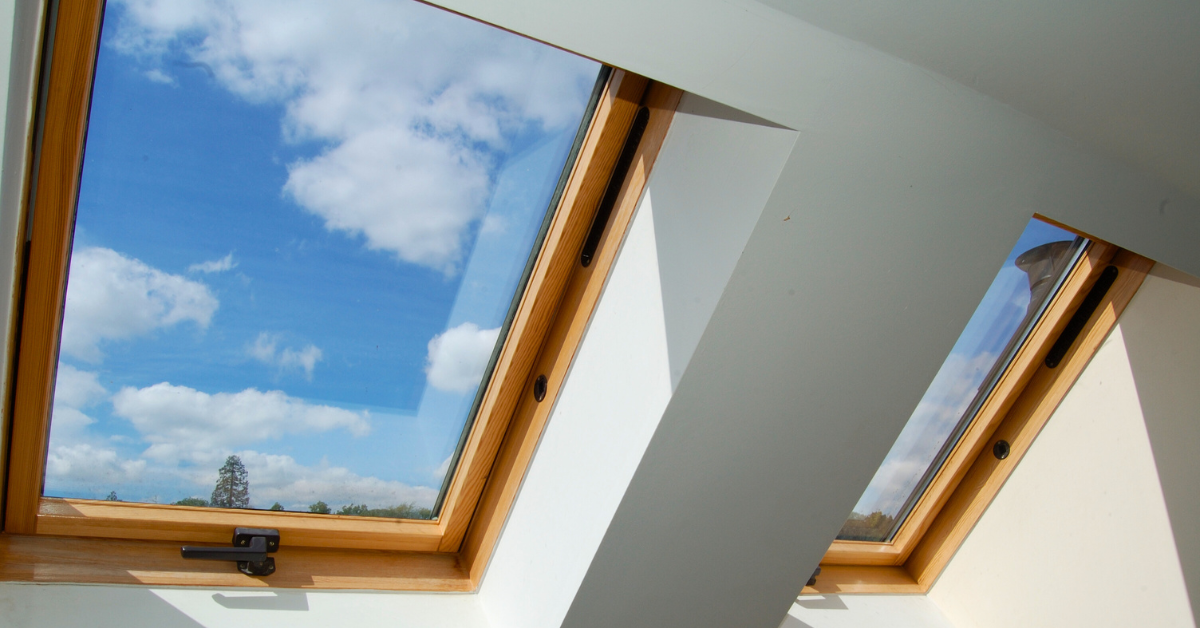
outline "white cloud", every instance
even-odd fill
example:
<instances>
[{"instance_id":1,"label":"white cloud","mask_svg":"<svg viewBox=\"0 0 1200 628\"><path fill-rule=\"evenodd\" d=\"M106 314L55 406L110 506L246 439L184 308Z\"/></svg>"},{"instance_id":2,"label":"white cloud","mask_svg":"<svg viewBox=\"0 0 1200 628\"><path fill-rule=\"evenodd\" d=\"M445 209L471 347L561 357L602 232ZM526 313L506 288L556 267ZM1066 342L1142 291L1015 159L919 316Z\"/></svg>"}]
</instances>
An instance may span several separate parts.
<instances>
[{"instance_id":1,"label":"white cloud","mask_svg":"<svg viewBox=\"0 0 1200 628\"><path fill-rule=\"evenodd\" d=\"M60 363L57 374L54 400L56 404L60 404L74 408L84 408L105 398L107 391L99 382L97 373L82 371L64 363Z\"/></svg>"},{"instance_id":2,"label":"white cloud","mask_svg":"<svg viewBox=\"0 0 1200 628\"><path fill-rule=\"evenodd\" d=\"M253 344L247 348L248 354L255 359L266 364L276 366L283 370L299 369L304 371L306 379L311 381L316 364L322 359L323 353L321 349L311 344L299 350L288 348L277 350L278 336L262 331Z\"/></svg>"},{"instance_id":3,"label":"white cloud","mask_svg":"<svg viewBox=\"0 0 1200 628\"><path fill-rule=\"evenodd\" d=\"M112 399L114 414L130 421L150 446L143 455L160 460L189 460L204 464L223 456L224 452L236 447L281 437L286 434L313 433L344 429L356 436L365 436L370 430L368 411L355 412L330 406L314 405L288 396L280 391L263 392L252 388L236 393L209 394L183 386L175 386L165 382L144 388L124 387Z\"/></svg>"},{"instance_id":4,"label":"white cloud","mask_svg":"<svg viewBox=\"0 0 1200 628\"><path fill-rule=\"evenodd\" d=\"M50 449L51 454L63 446L80 444L87 441L86 428L96 421L81 410L107 398L107 390L100 384L96 373L79 370L67 364L59 363L55 388L51 426Z\"/></svg>"},{"instance_id":5,"label":"white cloud","mask_svg":"<svg viewBox=\"0 0 1200 628\"><path fill-rule=\"evenodd\" d=\"M441 481L444 479L449 470L453 458L453 454L444 459L434 471L432 475L436 480Z\"/></svg>"},{"instance_id":6,"label":"white cloud","mask_svg":"<svg viewBox=\"0 0 1200 628\"><path fill-rule=\"evenodd\" d=\"M96 446L86 443L75 444L52 447L48 453L46 472L49 478L63 482L77 482L91 484L106 484L113 485L137 480L145 470L147 462L143 460L126 460L121 458L115 450Z\"/></svg>"},{"instance_id":7,"label":"white cloud","mask_svg":"<svg viewBox=\"0 0 1200 628\"><path fill-rule=\"evenodd\" d=\"M499 335L500 328L481 330L477 325L467 322L450 329L429 341L426 368L426 372L429 385L442 391L464 393L472 391L479 385Z\"/></svg>"},{"instance_id":8,"label":"white cloud","mask_svg":"<svg viewBox=\"0 0 1200 628\"><path fill-rule=\"evenodd\" d=\"M316 140L328 146L319 156L291 163L284 192L305 209L323 219L328 229L362 237L370 248L386 251L400 259L452 274L461 265L464 241L471 224L482 216L490 185L491 150L504 150L508 136L528 128L562 129L583 108L596 68L594 63L416 2L357 0L335 5L314 0L248 0L233 4L217 0L122 0L129 18L116 36L117 48L158 64L169 51L182 51L189 63L205 65L220 85L248 101L284 105L284 136L295 141Z\"/></svg>"},{"instance_id":9,"label":"white cloud","mask_svg":"<svg viewBox=\"0 0 1200 628\"><path fill-rule=\"evenodd\" d=\"M193 264L188 267L188 272L200 272L208 274L227 271L237 267L237 263L233 258L233 253L231 252L223 258Z\"/></svg>"},{"instance_id":10,"label":"white cloud","mask_svg":"<svg viewBox=\"0 0 1200 628\"><path fill-rule=\"evenodd\" d=\"M162 384L142 389L124 388L112 397L115 415L129 419L150 447L139 456L126 457L87 429L96 421L78 409L101 401L107 396L96 375L62 364L59 372L46 472L49 490L91 493L101 497L114 488L124 498L132 483L188 488L190 494L207 498L221 463L233 452L240 456L248 471L252 504L263 508L277 501L294 511L322 499L335 509L347 503L364 503L378 508L410 503L429 508L437 498L437 489L360 475L346 468L325 463L314 466L304 466L291 457L235 448L289 434L322 432L342 428L359 437L369 432L369 415L326 406L311 405L274 391L264 393L251 389L238 393L210 395L185 387Z\"/></svg>"},{"instance_id":11,"label":"white cloud","mask_svg":"<svg viewBox=\"0 0 1200 628\"><path fill-rule=\"evenodd\" d=\"M160 69L154 68L144 73L144 76L149 80L156 83L172 85L175 85L175 80Z\"/></svg>"},{"instance_id":12,"label":"white cloud","mask_svg":"<svg viewBox=\"0 0 1200 628\"><path fill-rule=\"evenodd\" d=\"M186 321L192 322L202 329L207 327L220 303L206 285L179 276L166 273L107 248L89 247L73 252L66 300L61 349L65 354L89 362L99 362L103 356L100 347L101 342L127 339Z\"/></svg>"},{"instance_id":13,"label":"white cloud","mask_svg":"<svg viewBox=\"0 0 1200 628\"><path fill-rule=\"evenodd\" d=\"M445 270L458 261L458 253L464 231L480 214L489 183L485 166L474 152L436 138L415 136L407 128L381 127L371 133L354 136L316 158L290 165L285 191L301 205L324 218L327 229L364 235L368 249L392 251L402 260Z\"/></svg>"},{"instance_id":14,"label":"white cloud","mask_svg":"<svg viewBox=\"0 0 1200 628\"><path fill-rule=\"evenodd\" d=\"M973 356L952 353L947 358L924 395L855 508L855 513L868 514L878 510L891 515L901 508L974 399L981 383L997 359L995 353L981 352Z\"/></svg>"},{"instance_id":15,"label":"white cloud","mask_svg":"<svg viewBox=\"0 0 1200 628\"><path fill-rule=\"evenodd\" d=\"M278 501L290 509L300 509L321 499L334 508L350 503L366 504L373 507L387 507L413 502L420 506L430 507L436 499L438 490L428 487L416 487L400 482L361 476L343 467L324 464L310 467L299 464L291 456L266 454L250 451L237 452L247 468L251 497L255 504L266 506Z\"/></svg>"}]
</instances>

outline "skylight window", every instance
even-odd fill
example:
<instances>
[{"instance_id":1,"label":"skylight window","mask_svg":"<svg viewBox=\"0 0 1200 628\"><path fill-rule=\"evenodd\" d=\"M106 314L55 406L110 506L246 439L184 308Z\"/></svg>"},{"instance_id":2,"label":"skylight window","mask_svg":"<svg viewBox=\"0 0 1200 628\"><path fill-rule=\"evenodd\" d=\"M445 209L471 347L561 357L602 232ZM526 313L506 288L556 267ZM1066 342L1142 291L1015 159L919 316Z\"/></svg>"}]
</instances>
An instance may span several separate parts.
<instances>
[{"instance_id":1,"label":"skylight window","mask_svg":"<svg viewBox=\"0 0 1200 628\"><path fill-rule=\"evenodd\" d=\"M405 518L435 518L542 235L601 71L596 63L412 1L288 4L233 2L109 1L96 71L66 296L44 488L46 496Z\"/></svg>"},{"instance_id":2,"label":"skylight window","mask_svg":"<svg viewBox=\"0 0 1200 628\"><path fill-rule=\"evenodd\" d=\"M840 532L838 540L888 542L892 540L988 396L1089 241L1064 230L1035 219L1028 224L967 325Z\"/></svg>"}]
</instances>

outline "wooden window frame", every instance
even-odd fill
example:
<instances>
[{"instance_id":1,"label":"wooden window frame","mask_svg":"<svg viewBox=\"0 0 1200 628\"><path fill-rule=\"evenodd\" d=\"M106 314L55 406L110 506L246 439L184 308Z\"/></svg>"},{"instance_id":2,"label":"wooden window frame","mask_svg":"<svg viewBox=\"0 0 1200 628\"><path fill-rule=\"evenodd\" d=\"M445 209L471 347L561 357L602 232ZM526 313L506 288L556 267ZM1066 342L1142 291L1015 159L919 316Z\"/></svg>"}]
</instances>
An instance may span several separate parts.
<instances>
[{"instance_id":1,"label":"wooden window frame","mask_svg":"<svg viewBox=\"0 0 1200 628\"><path fill-rule=\"evenodd\" d=\"M104 0L61 0L52 16L54 37L44 53L40 142L29 157L25 222L30 236L23 272L23 299L14 299L14 311L20 318L9 361L15 366L6 416L12 420L7 475L0 482L0 503L4 507L0 537L0 580L165 585L471 591L477 587L629 225L682 92L628 72L613 69L601 95L469 434L438 519L426 521L202 508L42 497L53 389L76 202ZM236 526L280 529L279 572L265 579L245 576L226 563L183 560L178 553L181 542L227 545ZM591 264L580 265L579 254L637 112L645 106L650 117ZM544 401L534 400L531 386L539 374L549 378Z\"/></svg>"},{"instance_id":2,"label":"wooden window frame","mask_svg":"<svg viewBox=\"0 0 1200 628\"><path fill-rule=\"evenodd\" d=\"M1116 323L1155 262L1036 214L1035 218L1092 240L1089 246L1067 276L959 440L890 543L835 540L820 562L821 571L813 585L805 586L801 594L927 593ZM1057 367L1051 369L1044 364L1045 357L1102 272L1110 265L1117 267L1119 274ZM992 454L992 446L1000 439L1010 443L1010 454L1001 461Z\"/></svg>"}]
</instances>

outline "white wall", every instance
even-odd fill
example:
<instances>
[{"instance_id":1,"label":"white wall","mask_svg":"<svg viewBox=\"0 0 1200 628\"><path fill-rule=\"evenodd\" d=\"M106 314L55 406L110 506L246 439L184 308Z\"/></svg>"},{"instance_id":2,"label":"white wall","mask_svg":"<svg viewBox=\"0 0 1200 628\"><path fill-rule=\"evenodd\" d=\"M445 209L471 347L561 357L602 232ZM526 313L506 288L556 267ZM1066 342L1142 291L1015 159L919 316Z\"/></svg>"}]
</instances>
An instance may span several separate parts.
<instances>
[{"instance_id":1,"label":"white wall","mask_svg":"<svg viewBox=\"0 0 1200 628\"><path fill-rule=\"evenodd\" d=\"M749 236L796 134L692 95L684 95L604 293L547 426L479 593L496 628L548 628L560 625L659 420Z\"/></svg>"},{"instance_id":2,"label":"white wall","mask_svg":"<svg viewBox=\"0 0 1200 628\"><path fill-rule=\"evenodd\" d=\"M1200 418L1200 289L1191 278L1160 266L1147 280L1109 336L941 576L929 596L959 628L1015 626L1191 626L1196 586L1196 517L1200 510L1200 494L1195 489L1200 473ZM1177 548L1188 548L1187 582ZM1147 389L1158 402L1148 404ZM1165 499L1164 486L1173 487Z\"/></svg>"},{"instance_id":3,"label":"white wall","mask_svg":"<svg viewBox=\"0 0 1200 628\"><path fill-rule=\"evenodd\" d=\"M1200 279L1160 266L1139 292L1137 299L1143 303L1136 315L1126 314L1122 323L1126 346L1144 420L1154 455L1154 460L1173 531L1175 544L1186 582L1194 619L1200 619L1200 533L1200 492L1196 482L1200 477L1200 420Z\"/></svg>"},{"instance_id":4,"label":"white wall","mask_svg":"<svg viewBox=\"0 0 1200 628\"><path fill-rule=\"evenodd\" d=\"M945 618L936 605L925 596L919 595L817 595L800 597L796 600L779 628L957 628Z\"/></svg>"},{"instance_id":5,"label":"white wall","mask_svg":"<svg viewBox=\"0 0 1200 628\"><path fill-rule=\"evenodd\" d=\"M475 596L462 594L411 594L337 591L156 588L125 586L47 585L9 583L0 585L0 626L7 628L76 628L126 628L143 627L166 628L326 628L346 626L413 628L484 628L488 625Z\"/></svg>"},{"instance_id":6,"label":"white wall","mask_svg":"<svg viewBox=\"0 0 1200 628\"><path fill-rule=\"evenodd\" d=\"M617 510L564 621L565 626L776 626L890 446L1031 214L1039 212L1190 272L1200 272L1200 204L1179 189L955 81L750 0L615 0L601 4L579 0L435 0L442 5L634 71L799 131L799 137ZM1159 211L1165 198L1179 211Z\"/></svg>"}]
</instances>

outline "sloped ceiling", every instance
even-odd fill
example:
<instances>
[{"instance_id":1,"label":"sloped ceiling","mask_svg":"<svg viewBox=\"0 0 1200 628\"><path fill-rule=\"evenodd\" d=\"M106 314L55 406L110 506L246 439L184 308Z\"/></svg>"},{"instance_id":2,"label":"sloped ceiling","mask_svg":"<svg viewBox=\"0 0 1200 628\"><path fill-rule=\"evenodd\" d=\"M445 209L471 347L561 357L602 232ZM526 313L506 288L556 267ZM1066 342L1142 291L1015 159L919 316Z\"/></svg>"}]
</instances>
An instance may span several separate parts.
<instances>
[{"instance_id":1,"label":"sloped ceiling","mask_svg":"<svg viewBox=\"0 0 1200 628\"><path fill-rule=\"evenodd\" d=\"M1153 0L1138 2L1099 0L957 2L953 0L758 0L805 21L937 72L1021 110L1101 152L1171 183L1200 199L1200 3L1193 0Z\"/></svg>"},{"instance_id":2,"label":"sloped ceiling","mask_svg":"<svg viewBox=\"0 0 1200 628\"><path fill-rule=\"evenodd\" d=\"M781 4L787 11L752 0L430 0L442 6L653 78L795 130L799 136L575 596L562 626L579 628L688 626L775 628L882 460L1032 213L1042 214L1192 274L1200 273L1200 196L1195 177L1197 99L1193 84L1178 78L1194 57L1155 79L1107 59L1134 45L1109 42L1104 35L1123 23L1116 8L1099 24L1083 24L1056 49L1051 28L1024 36L1025 24L1080 19L1086 5L1070 0L1075 13L1024 3L1010 13L979 2L955 18L956 7L911 1L919 16L900 19L872 4ZM1186 6L1161 3L1138 31L1168 23L1177 40L1194 14ZM893 52L866 37L895 23L907 51ZM1169 46L1140 54L1141 64L1159 67L1183 52ZM1126 93L1168 88L1176 92L1142 100ZM1146 5L1130 1L1115 6L1133 14ZM1079 83L1054 79L1075 72Z\"/></svg>"}]
</instances>

